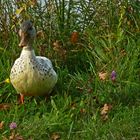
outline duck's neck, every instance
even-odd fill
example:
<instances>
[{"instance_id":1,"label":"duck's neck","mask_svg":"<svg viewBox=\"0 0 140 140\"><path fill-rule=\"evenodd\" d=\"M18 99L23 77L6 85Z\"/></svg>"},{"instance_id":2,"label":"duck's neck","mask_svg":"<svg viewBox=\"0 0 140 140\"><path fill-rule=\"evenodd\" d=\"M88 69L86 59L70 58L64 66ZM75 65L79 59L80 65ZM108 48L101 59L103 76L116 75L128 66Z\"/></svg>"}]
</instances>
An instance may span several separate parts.
<instances>
[{"instance_id":1,"label":"duck's neck","mask_svg":"<svg viewBox=\"0 0 140 140\"><path fill-rule=\"evenodd\" d=\"M36 57L35 54L34 49L30 46L24 46L21 53L20 57L24 56L35 57Z\"/></svg>"}]
</instances>

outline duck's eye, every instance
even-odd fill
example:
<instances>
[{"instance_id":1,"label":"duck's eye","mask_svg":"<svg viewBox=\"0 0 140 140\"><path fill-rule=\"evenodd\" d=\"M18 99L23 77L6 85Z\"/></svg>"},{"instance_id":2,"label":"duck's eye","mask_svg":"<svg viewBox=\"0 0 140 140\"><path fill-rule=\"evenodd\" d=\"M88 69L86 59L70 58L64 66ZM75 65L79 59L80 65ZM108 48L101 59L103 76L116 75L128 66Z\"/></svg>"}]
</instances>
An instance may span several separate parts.
<instances>
[{"instance_id":1,"label":"duck's eye","mask_svg":"<svg viewBox=\"0 0 140 140\"><path fill-rule=\"evenodd\" d=\"M32 26L28 28L28 30L32 30L33 29Z\"/></svg>"}]
</instances>

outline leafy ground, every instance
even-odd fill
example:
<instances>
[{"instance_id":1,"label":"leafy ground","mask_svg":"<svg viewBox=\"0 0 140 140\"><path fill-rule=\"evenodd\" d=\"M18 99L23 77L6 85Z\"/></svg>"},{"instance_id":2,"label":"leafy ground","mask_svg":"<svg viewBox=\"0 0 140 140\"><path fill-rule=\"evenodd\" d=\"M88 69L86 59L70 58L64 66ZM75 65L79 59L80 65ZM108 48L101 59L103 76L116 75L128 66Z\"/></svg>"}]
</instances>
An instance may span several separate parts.
<instances>
[{"instance_id":1,"label":"leafy ground","mask_svg":"<svg viewBox=\"0 0 140 140\"><path fill-rule=\"evenodd\" d=\"M140 140L140 27L140 3L137 1L125 1L120 3L116 1L112 2L108 1L100 3L93 1L84 1L74 2L70 0L69 2L61 1L53 1L46 5L45 10L40 9L40 3L35 1L30 0L19 2L13 1L12 5L9 1L2 2L0 14L4 15L6 6L10 24L7 24L5 17L1 17L0 44L0 119L0 139L5 140L44 140L48 139L57 140L59 139L64 140L68 139L73 140ZM19 57L21 50L18 46L18 38L17 33L21 20L32 18L36 27L39 31L35 44L35 51L37 55L42 55L46 56L52 60L55 69L58 74L58 82L51 96L46 99L43 97L25 97L25 104L21 106L18 102L19 96L9 81L9 73L15 59ZM16 125L14 129L9 129L15 121ZM78 5L80 12L78 12L74 9ZM14 5L19 7L12 7ZM47 12L43 12L47 9Z\"/></svg>"}]
</instances>

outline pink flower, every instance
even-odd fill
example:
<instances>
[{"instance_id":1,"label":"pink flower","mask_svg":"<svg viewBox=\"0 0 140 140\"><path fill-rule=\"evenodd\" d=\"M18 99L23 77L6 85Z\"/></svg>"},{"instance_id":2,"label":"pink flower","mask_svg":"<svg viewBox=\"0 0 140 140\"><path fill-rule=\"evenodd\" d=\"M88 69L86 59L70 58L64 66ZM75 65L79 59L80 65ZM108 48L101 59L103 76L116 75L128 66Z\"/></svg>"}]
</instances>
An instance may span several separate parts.
<instances>
[{"instance_id":1,"label":"pink flower","mask_svg":"<svg viewBox=\"0 0 140 140\"><path fill-rule=\"evenodd\" d=\"M114 81L116 80L116 76L117 76L116 72L113 70L111 74L111 80Z\"/></svg>"},{"instance_id":2,"label":"pink flower","mask_svg":"<svg viewBox=\"0 0 140 140\"><path fill-rule=\"evenodd\" d=\"M9 126L11 130L17 128L17 124L14 122L12 122L12 124L11 122Z\"/></svg>"}]
</instances>

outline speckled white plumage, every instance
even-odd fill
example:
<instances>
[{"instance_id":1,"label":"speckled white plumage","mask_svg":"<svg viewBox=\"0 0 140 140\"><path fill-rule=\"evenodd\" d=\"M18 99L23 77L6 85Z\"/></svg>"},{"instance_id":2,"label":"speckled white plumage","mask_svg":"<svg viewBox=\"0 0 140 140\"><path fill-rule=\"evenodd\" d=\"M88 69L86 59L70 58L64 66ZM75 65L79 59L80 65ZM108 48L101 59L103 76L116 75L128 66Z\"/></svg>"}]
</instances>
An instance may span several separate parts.
<instances>
[{"instance_id":1,"label":"speckled white plumage","mask_svg":"<svg viewBox=\"0 0 140 140\"><path fill-rule=\"evenodd\" d=\"M27 45L27 48L25 45L23 48L20 56L15 62L11 70L10 77L11 82L14 87L18 93L29 96L35 96L46 95L50 93L55 85L57 81L57 75L53 68L51 61L48 58L40 56L36 56L33 49Z\"/></svg>"}]
</instances>

